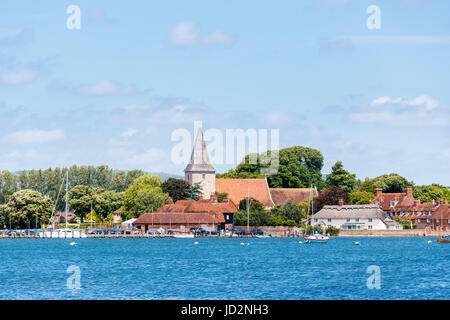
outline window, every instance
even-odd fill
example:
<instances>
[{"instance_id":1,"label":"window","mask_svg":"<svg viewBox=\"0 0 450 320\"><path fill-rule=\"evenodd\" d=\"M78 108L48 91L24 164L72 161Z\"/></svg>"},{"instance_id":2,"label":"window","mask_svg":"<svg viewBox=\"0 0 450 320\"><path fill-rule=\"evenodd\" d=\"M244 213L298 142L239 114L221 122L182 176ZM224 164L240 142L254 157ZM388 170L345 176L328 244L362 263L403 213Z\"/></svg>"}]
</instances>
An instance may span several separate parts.
<instances>
[{"instance_id":1,"label":"window","mask_svg":"<svg viewBox=\"0 0 450 320\"><path fill-rule=\"evenodd\" d=\"M359 222L359 218L356 218L355 221L358 222Z\"/></svg>"},{"instance_id":2,"label":"window","mask_svg":"<svg viewBox=\"0 0 450 320\"><path fill-rule=\"evenodd\" d=\"M440 221L440 219L436 219L436 222L439 223Z\"/></svg>"},{"instance_id":3,"label":"window","mask_svg":"<svg viewBox=\"0 0 450 320\"><path fill-rule=\"evenodd\" d=\"M317 220L315 217L314 222L318 222L318 218Z\"/></svg>"},{"instance_id":4,"label":"window","mask_svg":"<svg viewBox=\"0 0 450 320\"><path fill-rule=\"evenodd\" d=\"M373 220L374 219L370 218L369 217L368 222L372 222Z\"/></svg>"},{"instance_id":5,"label":"window","mask_svg":"<svg viewBox=\"0 0 450 320\"><path fill-rule=\"evenodd\" d=\"M331 222L333 220L329 218L328 221L329 222Z\"/></svg>"},{"instance_id":6,"label":"window","mask_svg":"<svg viewBox=\"0 0 450 320\"><path fill-rule=\"evenodd\" d=\"M206 178L206 174L202 174L202 179L205 179Z\"/></svg>"},{"instance_id":7,"label":"window","mask_svg":"<svg viewBox=\"0 0 450 320\"><path fill-rule=\"evenodd\" d=\"M373 228L372 225L369 225L368 228L369 229L371 230Z\"/></svg>"},{"instance_id":8,"label":"window","mask_svg":"<svg viewBox=\"0 0 450 320\"><path fill-rule=\"evenodd\" d=\"M346 222L350 222L350 219L348 218L347 217Z\"/></svg>"}]
</instances>

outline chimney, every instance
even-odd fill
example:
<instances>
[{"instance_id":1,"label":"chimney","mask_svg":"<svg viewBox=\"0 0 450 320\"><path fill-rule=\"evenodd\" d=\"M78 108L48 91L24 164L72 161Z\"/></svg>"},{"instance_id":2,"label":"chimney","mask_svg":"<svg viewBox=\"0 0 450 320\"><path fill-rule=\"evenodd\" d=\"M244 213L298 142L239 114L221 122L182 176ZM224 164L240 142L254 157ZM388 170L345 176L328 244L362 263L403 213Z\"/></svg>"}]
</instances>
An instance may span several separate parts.
<instances>
[{"instance_id":1,"label":"chimney","mask_svg":"<svg viewBox=\"0 0 450 320\"><path fill-rule=\"evenodd\" d=\"M172 197L169 197L168 205L169 204L174 204Z\"/></svg>"},{"instance_id":2,"label":"chimney","mask_svg":"<svg viewBox=\"0 0 450 320\"><path fill-rule=\"evenodd\" d=\"M345 199L341 198L339 200L339 206L343 206L344 204L344 200Z\"/></svg>"},{"instance_id":3,"label":"chimney","mask_svg":"<svg viewBox=\"0 0 450 320\"><path fill-rule=\"evenodd\" d=\"M381 196L382 192L383 194L383 189L381 188L377 188L376 191L376 197Z\"/></svg>"},{"instance_id":4,"label":"chimney","mask_svg":"<svg viewBox=\"0 0 450 320\"><path fill-rule=\"evenodd\" d=\"M414 201L414 207L418 207L416 206L420 205L420 200L416 199Z\"/></svg>"},{"instance_id":5,"label":"chimney","mask_svg":"<svg viewBox=\"0 0 450 320\"><path fill-rule=\"evenodd\" d=\"M413 197L413 192L412 187L407 187L407 197Z\"/></svg>"}]
</instances>

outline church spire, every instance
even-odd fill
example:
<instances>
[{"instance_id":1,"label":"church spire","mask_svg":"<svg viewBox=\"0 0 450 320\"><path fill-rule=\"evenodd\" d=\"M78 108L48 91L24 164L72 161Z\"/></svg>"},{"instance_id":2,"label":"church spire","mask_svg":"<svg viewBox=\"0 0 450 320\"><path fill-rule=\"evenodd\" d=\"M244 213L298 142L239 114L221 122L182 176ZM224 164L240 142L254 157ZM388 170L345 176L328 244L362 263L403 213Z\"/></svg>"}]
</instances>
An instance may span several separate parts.
<instances>
[{"instance_id":1,"label":"church spire","mask_svg":"<svg viewBox=\"0 0 450 320\"><path fill-rule=\"evenodd\" d=\"M203 136L203 132L201 128L199 128L194 144L189 164L186 167L184 171L187 172L193 172L197 171L206 172L215 172L215 170L211 163Z\"/></svg>"}]
</instances>

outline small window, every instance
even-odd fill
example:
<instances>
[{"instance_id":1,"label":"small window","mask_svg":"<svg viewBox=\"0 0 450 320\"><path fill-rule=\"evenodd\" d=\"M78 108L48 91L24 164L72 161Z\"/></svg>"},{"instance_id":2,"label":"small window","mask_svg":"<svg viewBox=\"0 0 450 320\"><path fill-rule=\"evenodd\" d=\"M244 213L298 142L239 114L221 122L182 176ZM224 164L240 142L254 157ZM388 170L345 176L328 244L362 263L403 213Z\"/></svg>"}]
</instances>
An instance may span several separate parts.
<instances>
[{"instance_id":1,"label":"small window","mask_svg":"<svg viewBox=\"0 0 450 320\"><path fill-rule=\"evenodd\" d=\"M369 224L368 229L372 229L372 225L370 225Z\"/></svg>"},{"instance_id":2,"label":"small window","mask_svg":"<svg viewBox=\"0 0 450 320\"><path fill-rule=\"evenodd\" d=\"M331 222L333 220L329 218L328 221L329 222Z\"/></svg>"},{"instance_id":3,"label":"small window","mask_svg":"<svg viewBox=\"0 0 450 320\"><path fill-rule=\"evenodd\" d=\"M369 217L368 222L372 222L373 220L374 219L370 218Z\"/></svg>"},{"instance_id":4,"label":"small window","mask_svg":"<svg viewBox=\"0 0 450 320\"><path fill-rule=\"evenodd\" d=\"M202 179L205 179L206 178L206 174L202 174Z\"/></svg>"},{"instance_id":5,"label":"small window","mask_svg":"<svg viewBox=\"0 0 450 320\"><path fill-rule=\"evenodd\" d=\"M350 222L350 219L348 218L345 220L348 222Z\"/></svg>"},{"instance_id":6,"label":"small window","mask_svg":"<svg viewBox=\"0 0 450 320\"><path fill-rule=\"evenodd\" d=\"M314 219L314 222L318 222L318 219Z\"/></svg>"},{"instance_id":7,"label":"small window","mask_svg":"<svg viewBox=\"0 0 450 320\"><path fill-rule=\"evenodd\" d=\"M358 222L359 222L359 218L356 218L355 221Z\"/></svg>"}]
</instances>

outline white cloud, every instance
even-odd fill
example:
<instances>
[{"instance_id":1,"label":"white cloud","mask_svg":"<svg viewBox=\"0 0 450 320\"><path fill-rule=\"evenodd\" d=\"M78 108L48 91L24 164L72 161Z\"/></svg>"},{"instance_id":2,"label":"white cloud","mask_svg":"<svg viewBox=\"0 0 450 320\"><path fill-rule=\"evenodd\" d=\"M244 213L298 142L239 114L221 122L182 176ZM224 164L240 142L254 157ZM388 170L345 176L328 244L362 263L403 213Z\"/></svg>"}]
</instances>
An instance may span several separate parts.
<instances>
[{"instance_id":1,"label":"white cloud","mask_svg":"<svg viewBox=\"0 0 450 320\"><path fill-rule=\"evenodd\" d=\"M450 45L450 36L353 36L348 38L355 44L358 45Z\"/></svg>"},{"instance_id":2,"label":"white cloud","mask_svg":"<svg viewBox=\"0 0 450 320\"><path fill-rule=\"evenodd\" d=\"M143 104L131 104L123 107L123 110L131 112L136 111L144 111L149 109L150 107L149 105Z\"/></svg>"},{"instance_id":3,"label":"white cloud","mask_svg":"<svg viewBox=\"0 0 450 320\"><path fill-rule=\"evenodd\" d=\"M173 45L178 46L192 46L197 44L212 45L231 45L235 42L235 38L231 36L222 30L216 30L211 33L203 35L200 34L197 29L197 25L191 21L185 21L175 25L170 34L170 41Z\"/></svg>"},{"instance_id":4,"label":"white cloud","mask_svg":"<svg viewBox=\"0 0 450 320\"><path fill-rule=\"evenodd\" d=\"M400 125L409 124L413 123L415 126L426 125L443 125L449 121L449 114L438 100L425 95L421 95L411 99L400 97L393 98L388 96L382 96L373 100L368 106L364 106L357 111L350 114L350 119L356 122L377 123L395 122Z\"/></svg>"},{"instance_id":5,"label":"white cloud","mask_svg":"<svg viewBox=\"0 0 450 320\"><path fill-rule=\"evenodd\" d=\"M155 160L161 159L165 154L161 149L155 148L149 148L148 150L143 153L137 154L131 157L130 159L130 163L136 165L145 166L147 167L153 164Z\"/></svg>"},{"instance_id":6,"label":"white cloud","mask_svg":"<svg viewBox=\"0 0 450 320\"><path fill-rule=\"evenodd\" d=\"M97 84L90 86L82 86L75 91L79 94L90 95L102 95L131 94L135 93L135 90L129 87L121 86L109 80L100 80Z\"/></svg>"},{"instance_id":7,"label":"white cloud","mask_svg":"<svg viewBox=\"0 0 450 320\"><path fill-rule=\"evenodd\" d=\"M198 39L198 35L195 23L190 21L185 21L187 22L182 22L177 24L172 30L170 36L171 44L179 46L187 46L192 45L196 43Z\"/></svg>"},{"instance_id":8,"label":"white cloud","mask_svg":"<svg viewBox=\"0 0 450 320\"><path fill-rule=\"evenodd\" d=\"M138 131L135 129L129 129L125 131L120 134L120 137L127 138L134 136Z\"/></svg>"},{"instance_id":9,"label":"white cloud","mask_svg":"<svg viewBox=\"0 0 450 320\"><path fill-rule=\"evenodd\" d=\"M221 30L217 30L205 36L203 40L204 43L210 45L232 45L235 41L235 39L231 36L225 32Z\"/></svg>"},{"instance_id":10,"label":"white cloud","mask_svg":"<svg viewBox=\"0 0 450 320\"><path fill-rule=\"evenodd\" d=\"M22 144L42 143L51 142L62 140L65 138L64 132L60 129L53 130L25 130L13 132L10 137L14 142Z\"/></svg>"},{"instance_id":11,"label":"white cloud","mask_svg":"<svg viewBox=\"0 0 450 320\"><path fill-rule=\"evenodd\" d=\"M38 72L33 70L29 69L26 68L16 72L3 72L1 76L1 79L2 83L10 85L17 85L30 82L36 79Z\"/></svg>"}]
</instances>

